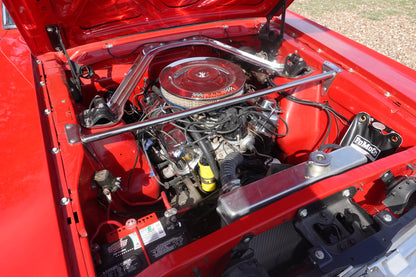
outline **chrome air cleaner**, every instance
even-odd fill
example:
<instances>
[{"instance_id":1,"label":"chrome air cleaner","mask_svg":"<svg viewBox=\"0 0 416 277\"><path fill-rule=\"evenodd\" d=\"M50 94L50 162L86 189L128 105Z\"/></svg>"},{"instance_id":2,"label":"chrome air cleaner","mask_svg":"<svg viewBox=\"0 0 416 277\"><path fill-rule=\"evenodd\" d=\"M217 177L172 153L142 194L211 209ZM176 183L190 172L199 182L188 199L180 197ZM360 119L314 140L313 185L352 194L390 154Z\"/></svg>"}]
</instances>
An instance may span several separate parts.
<instances>
[{"instance_id":1,"label":"chrome air cleaner","mask_svg":"<svg viewBox=\"0 0 416 277\"><path fill-rule=\"evenodd\" d=\"M240 67L226 60L209 57L194 57L180 60L172 63L164 68L160 74L159 78L162 96L171 104L184 108L191 108L215 102L219 100L228 98L242 94L245 82L245 75Z\"/></svg>"}]
</instances>

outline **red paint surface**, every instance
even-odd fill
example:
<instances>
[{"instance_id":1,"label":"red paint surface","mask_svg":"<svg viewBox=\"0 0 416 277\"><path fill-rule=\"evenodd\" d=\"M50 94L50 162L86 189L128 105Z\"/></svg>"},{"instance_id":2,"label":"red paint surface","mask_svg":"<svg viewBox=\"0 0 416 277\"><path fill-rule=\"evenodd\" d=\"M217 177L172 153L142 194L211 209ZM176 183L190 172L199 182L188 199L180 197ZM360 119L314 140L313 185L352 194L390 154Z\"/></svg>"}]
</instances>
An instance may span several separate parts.
<instances>
[{"instance_id":1,"label":"red paint surface","mask_svg":"<svg viewBox=\"0 0 416 277\"><path fill-rule=\"evenodd\" d=\"M35 90L31 65L31 58L29 50L16 30L2 32L0 42L0 62L2 73L0 77L0 92L2 100L0 104L0 142L1 146L0 155L0 177L1 189L0 198L1 244L0 259L2 263L0 270L0 276L32 276L38 273L44 276L67 276L70 270L76 275L77 269L71 266L77 262L68 263L65 244L63 240L62 225L59 221L64 221L57 196L59 189L59 180L56 173L51 165L52 159L50 139L46 133L42 131L42 123L45 117Z\"/></svg>"},{"instance_id":2,"label":"red paint surface","mask_svg":"<svg viewBox=\"0 0 416 277\"><path fill-rule=\"evenodd\" d=\"M46 1L6 0L5 3L19 29L23 30L22 34L34 54L39 55L53 50L48 41L48 37L44 28L49 25L58 25L61 29L67 49L97 41L128 35L147 32L159 29L166 29L184 25L188 25L215 21L266 16L277 4L279 0L241 1L206 1L200 0L180 2L160 0L154 1L131 1L127 0L117 1L113 0L89 1L83 1L79 0L73 1L60 0L56 1ZM294 1L289 0L288 5Z\"/></svg>"}]
</instances>

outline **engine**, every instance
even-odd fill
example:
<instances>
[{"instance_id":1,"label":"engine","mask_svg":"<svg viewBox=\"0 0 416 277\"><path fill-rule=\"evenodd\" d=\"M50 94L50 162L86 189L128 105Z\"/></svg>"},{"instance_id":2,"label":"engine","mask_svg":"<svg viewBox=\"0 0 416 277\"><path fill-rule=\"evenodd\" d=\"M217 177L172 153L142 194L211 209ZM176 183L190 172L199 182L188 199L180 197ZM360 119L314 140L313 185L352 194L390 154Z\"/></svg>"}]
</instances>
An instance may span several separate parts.
<instances>
[{"instance_id":1,"label":"engine","mask_svg":"<svg viewBox=\"0 0 416 277\"><path fill-rule=\"evenodd\" d=\"M240 166L244 163L250 166L244 171L244 184L251 182L257 178L263 178L267 173L269 163L278 161L272 157L275 148L273 142L279 135L276 130L279 125L279 108L275 99L252 99L245 103L202 113L193 114L189 117L167 123L147 130L140 137L140 141L160 179L160 183L166 188L176 188L176 191L184 191L179 187L184 185L184 180L191 180L193 186L203 193L208 193L216 189L215 180L226 179L217 164L221 164L224 160L235 159L240 159L237 165ZM163 68L159 76L160 87L153 85L139 101L139 108L143 111L140 120L160 117L181 110L195 108L224 99L238 96L254 88L254 84L248 82L253 76L239 66L225 59L206 57L198 57L179 60ZM181 208L188 203L194 203L201 197L197 196L193 201L187 201L189 196L175 197L184 199L175 201L177 208Z\"/></svg>"}]
</instances>

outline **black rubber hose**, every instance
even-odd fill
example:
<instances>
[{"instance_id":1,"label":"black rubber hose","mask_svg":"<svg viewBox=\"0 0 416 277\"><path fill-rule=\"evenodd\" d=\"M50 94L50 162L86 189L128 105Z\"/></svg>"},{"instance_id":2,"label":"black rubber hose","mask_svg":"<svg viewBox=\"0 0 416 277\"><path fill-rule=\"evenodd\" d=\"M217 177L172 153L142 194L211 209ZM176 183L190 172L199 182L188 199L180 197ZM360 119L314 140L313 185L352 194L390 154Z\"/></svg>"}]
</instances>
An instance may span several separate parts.
<instances>
[{"instance_id":1,"label":"black rubber hose","mask_svg":"<svg viewBox=\"0 0 416 277\"><path fill-rule=\"evenodd\" d=\"M237 179L236 171L237 167L243 163L244 159L243 155L241 153L237 152L232 152L225 157L220 166L221 178L221 182L223 189L227 190L229 189L228 187L224 187L225 186L230 182Z\"/></svg>"},{"instance_id":2,"label":"black rubber hose","mask_svg":"<svg viewBox=\"0 0 416 277\"><path fill-rule=\"evenodd\" d=\"M318 150L321 151L323 151L329 149L336 150L342 148L343 146L336 144L325 144L321 146L320 146Z\"/></svg>"},{"instance_id":3,"label":"black rubber hose","mask_svg":"<svg viewBox=\"0 0 416 277\"><path fill-rule=\"evenodd\" d=\"M211 153L213 150L211 144L205 139L201 139L201 135L194 126L190 126L189 129L192 132L189 132L192 137L195 141L197 141L198 145L201 149L209 165L210 166L216 180L219 180L220 176L220 172L216 162L212 154Z\"/></svg>"}]
</instances>

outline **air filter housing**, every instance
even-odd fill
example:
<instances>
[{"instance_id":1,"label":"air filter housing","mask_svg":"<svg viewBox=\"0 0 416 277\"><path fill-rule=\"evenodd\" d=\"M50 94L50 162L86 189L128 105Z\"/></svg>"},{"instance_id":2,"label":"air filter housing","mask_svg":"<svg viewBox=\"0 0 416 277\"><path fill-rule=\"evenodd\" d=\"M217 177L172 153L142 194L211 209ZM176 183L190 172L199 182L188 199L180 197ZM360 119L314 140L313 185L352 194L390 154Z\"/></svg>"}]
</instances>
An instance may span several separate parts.
<instances>
[{"instance_id":1,"label":"air filter housing","mask_svg":"<svg viewBox=\"0 0 416 277\"><path fill-rule=\"evenodd\" d=\"M172 63L164 68L160 74L159 79L161 87L161 92L166 101L174 105L184 108L191 108L215 102L223 99L228 98L242 94L245 82L245 75L241 68L233 63L223 59L208 57L194 57L180 60Z\"/></svg>"}]
</instances>

